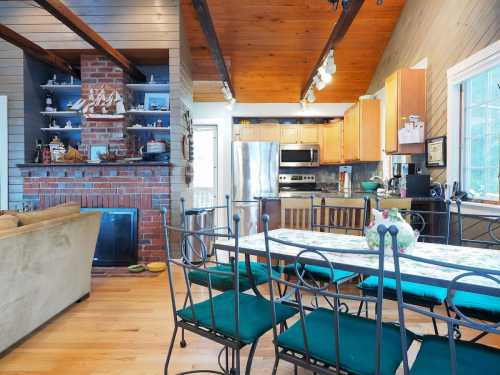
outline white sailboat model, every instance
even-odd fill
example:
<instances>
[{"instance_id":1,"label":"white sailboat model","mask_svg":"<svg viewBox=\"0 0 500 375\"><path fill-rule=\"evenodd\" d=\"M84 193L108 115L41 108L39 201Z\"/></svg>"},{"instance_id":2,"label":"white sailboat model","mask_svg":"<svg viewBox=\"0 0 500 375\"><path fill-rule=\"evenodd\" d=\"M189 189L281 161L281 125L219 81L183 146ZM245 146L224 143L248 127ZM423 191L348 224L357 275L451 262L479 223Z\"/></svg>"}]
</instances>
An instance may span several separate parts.
<instances>
[{"instance_id":1,"label":"white sailboat model","mask_svg":"<svg viewBox=\"0 0 500 375\"><path fill-rule=\"evenodd\" d=\"M118 92L117 90L113 90L108 96L103 85L97 93L95 93L94 89L90 89L88 99L86 103L84 103L82 111L86 119L116 119L124 117L125 109L122 96Z\"/></svg>"}]
</instances>

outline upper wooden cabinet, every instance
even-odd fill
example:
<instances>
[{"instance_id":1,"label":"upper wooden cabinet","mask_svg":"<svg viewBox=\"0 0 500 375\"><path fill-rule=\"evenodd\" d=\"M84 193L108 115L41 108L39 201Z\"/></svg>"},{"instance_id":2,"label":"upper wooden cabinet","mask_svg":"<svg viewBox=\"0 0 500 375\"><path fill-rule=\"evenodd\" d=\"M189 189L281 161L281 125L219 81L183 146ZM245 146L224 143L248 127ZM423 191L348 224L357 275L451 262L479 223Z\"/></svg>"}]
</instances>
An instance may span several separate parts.
<instances>
[{"instance_id":1,"label":"upper wooden cabinet","mask_svg":"<svg viewBox=\"0 0 500 375\"><path fill-rule=\"evenodd\" d=\"M260 130L260 141L280 142L280 125L278 124L272 124L262 125L262 124L259 126Z\"/></svg>"},{"instance_id":2,"label":"upper wooden cabinet","mask_svg":"<svg viewBox=\"0 0 500 375\"><path fill-rule=\"evenodd\" d=\"M327 124L322 127L321 143L320 156L320 164L336 164L342 162L342 134L343 122L339 121L331 124Z\"/></svg>"},{"instance_id":3,"label":"upper wooden cabinet","mask_svg":"<svg viewBox=\"0 0 500 375\"><path fill-rule=\"evenodd\" d=\"M302 125L301 127L300 125L299 139L299 143L308 144L319 144L321 140L320 133L321 127L317 125Z\"/></svg>"},{"instance_id":4,"label":"upper wooden cabinet","mask_svg":"<svg viewBox=\"0 0 500 375\"><path fill-rule=\"evenodd\" d=\"M371 99L365 99L360 101L348 109L344 114L343 137L343 158L345 162L358 161L380 161L380 104L379 100Z\"/></svg>"},{"instance_id":5,"label":"upper wooden cabinet","mask_svg":"<svg viewBox=\"0 0 500 375\"><path fill-rule=\"evenodd\" d=\"M263 123L259 124L233 124L233 141L271 141L290 144L321 144L321 131L322 125L311 124L301 125L294 125L266 124Z\"/></svg>"},{"instance_id":6,"label":"upper wooden cabinet","mask_svg":"<svg viewBox=\"0 0 500 375\"><path fill-rule=\"evenodd\" d=\"M280 142L280 124L252 124L248 125L234 124L233 127L233 140L238 141L269 141Z\"/></svg>"},{"instance_id":7,"label":"upper wooden cabinet","mask_svg":"<svg viewBox=\"0 0 500 375\"><path fill-rule=\"evenodd\" d=\"M425 152L425 143L411 144L399 144L398 137L398 130L404 127L405 120L411 115L418 115L422 121L426 122L426 69L402 69L395 72L388 77L385 82L385 152L388 154L419 154Z\"/></svg>"},{"instance_id":8,"label":"upper wooden cabinet","mask_svg":"<svg viewBox=\"0 0 500 375\"><path fill-rule=\"evenodd\" d=\"M280 142L288 144L319 144L321 140L320 134L321 126L319 125L281 125L281 135Z\"/></svg>"},{"instance_id":9,"label":"upper wooden cabinet","mask_svg":"<svg viewBox=\"0 0 500 375\"><path fill-rule=\"evenodd\" d=\"M285 126L281 126L280 141L282 143L288 143L292 144L299 143L299 126L293 125L283 125Z\"/></svg>"},{"instance_id":10,"label":"upper wooden cabinet","mask_svg":"<svg viewBox=\"0 0 500 375\"><path fill-rule=\"evenodd\" d=\"M239 125L239 140L242 141L259 141L260 139L260 130L259 126L251 125Z\"/></svg>"}]
</instances>

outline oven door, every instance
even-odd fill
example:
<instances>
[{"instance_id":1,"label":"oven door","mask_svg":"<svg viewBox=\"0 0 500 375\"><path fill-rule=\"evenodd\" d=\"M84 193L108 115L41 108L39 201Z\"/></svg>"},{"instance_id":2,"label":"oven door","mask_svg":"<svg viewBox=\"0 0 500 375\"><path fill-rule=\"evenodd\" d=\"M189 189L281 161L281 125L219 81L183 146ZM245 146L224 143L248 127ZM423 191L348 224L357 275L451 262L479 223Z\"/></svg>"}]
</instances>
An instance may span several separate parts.
<instances>
[{"instance_id":1,"label":"oven door","mask_svg":"<svg viewBox=\"0 0 500 375\"><path fill-rule=\"evenodd\" d=\"M280 147L280 167L315 167L319 166L319 145L313 144L281 144Z\"/></svg>"}]
</instances>

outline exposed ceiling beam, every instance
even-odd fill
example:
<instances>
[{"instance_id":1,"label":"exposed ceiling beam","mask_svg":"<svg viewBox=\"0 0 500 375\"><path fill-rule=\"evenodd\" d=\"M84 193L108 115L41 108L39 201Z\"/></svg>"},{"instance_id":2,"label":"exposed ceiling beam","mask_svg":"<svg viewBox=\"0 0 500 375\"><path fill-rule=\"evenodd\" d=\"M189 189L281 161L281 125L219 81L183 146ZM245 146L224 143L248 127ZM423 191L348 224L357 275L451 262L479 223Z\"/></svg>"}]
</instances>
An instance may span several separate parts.
<instances>
[{"instance_id":1,"label":"exposed ceiling beam","mask_svg":"<svg viewBox=\"0 0 500 375\"><path fill-rule=\"evenodd\" d=\"M59 0L33 0L78 35L84 40L98 50L107 56L112 60L133 78L139 81L146 81L145 75L130 61L122 54L114 48L78 16L74 13L63 3Z\"/></svg>"},{"instance_id":2,"label":"exposed ceiling beam","mask_svg":"<svg viewBox=\"0 0 500 375\"><path fill-rule=\"evenodd\" d=\"M21 49L27 54L52 66L66 73L79 77L80 75L80 71L62 58L49 51L44 49L36 44L27 39L13 30L4 25L0 24L0 37L10 43Z\"/></svg>"},{"instance_id":3,"label":"exposed ceiling beam","mask_svg":"<svg viewBox=\"0 0 500 375\"><path fill-rule=\"evenodd\" d=\"M331 33L328 40L323 49L301 92L301 99L305 99L308 90L312 84L319 67L320 67L327 56L330 50L335 48L340 42L343 39L349 28L364 2L364 0L348 0L342 8L342 12Z\"/></svg>"},{"instance_id":4,"label":"exposed ceiling beam","mask_svg":"<svg viewBox=\"0 0 500 375\"><path fill-rule=\"evenodd\" d=\"M216 34L210 12L206 0L192 0L193 7L196 11L197 17L208 43L209 48L222 81L226 83L230 91L233 98L236 98L235 93L227 67L225 63L221 48Z\"/></svg>"}]
</instances>

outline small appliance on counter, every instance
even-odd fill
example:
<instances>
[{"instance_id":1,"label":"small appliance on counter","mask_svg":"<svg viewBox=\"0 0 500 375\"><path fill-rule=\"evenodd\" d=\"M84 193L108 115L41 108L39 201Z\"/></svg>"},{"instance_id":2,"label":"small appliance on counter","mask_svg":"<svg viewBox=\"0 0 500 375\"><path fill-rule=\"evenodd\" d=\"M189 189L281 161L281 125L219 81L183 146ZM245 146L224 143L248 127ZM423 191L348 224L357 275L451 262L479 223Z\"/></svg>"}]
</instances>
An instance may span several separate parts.
<instances>
[{"instance_id":1,"label":"small appliance on counter","mask_svg":"<svg viewBox=\"0 0 500 375\"><path fill-rule=\"evenodd\" d=\"M411 174L413 175L407 175L405 183L406 187L406 197L410 198L419 197L430 197L430 175Z\"/></svg>"},{"instance_id":2,"label":"small appliance on counter","mask_svg":"<svg viewBox=\"0 0 500 375\"><path fill-rule=\"evenodd\" d=\"M279 174L279 192L316 192L321 190L316 183L316 179L315 175L311 174Z\"/></svg>"},{"instance_id":3,"label":"small appliance on counter","mask_svg":"<svg viewBox=\"0 0 500 375\"><path fill-rule=\"evenodd\" d=\"M340 166L339 169L339 182L338 186L339 192L348 192L351 190L352 186L352 180L351 182L352 174L352 166Z\"/></svg>"},{"instance_id":4,"label":"small appliance on counter","mask_svg":"<svg viewBox=\"0 0 500 375\"><path fill-rule=\"evenodd\" d=\"M388 185L390 191L394 194L399 195L402 193L405 195L404 188L405 190L404 184L405 186L406 177L410 175L415 175L416 171L415 163L393 163L392 168L392 173L393 177L389 181Z\"/></svg>"}]
</instances>

